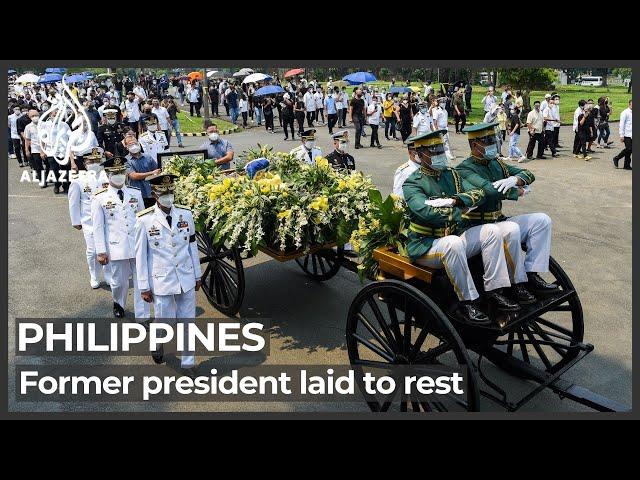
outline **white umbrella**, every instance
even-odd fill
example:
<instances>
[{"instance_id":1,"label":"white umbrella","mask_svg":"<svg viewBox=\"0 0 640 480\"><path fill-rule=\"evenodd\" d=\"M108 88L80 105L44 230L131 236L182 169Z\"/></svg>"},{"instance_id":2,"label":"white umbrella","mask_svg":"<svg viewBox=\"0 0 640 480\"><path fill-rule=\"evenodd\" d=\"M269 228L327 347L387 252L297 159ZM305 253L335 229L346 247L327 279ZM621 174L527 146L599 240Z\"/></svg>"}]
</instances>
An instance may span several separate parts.
<instances>
[{"instance_id":1,"label":"white umbrella","mask_svg":"<svg viewBox=\"0 0 640 480\"><path fill-rule=\"evenodd\" d=\"M267 79L271 80L272 78L271 76L261 73L254 73L249 75L244 79L242 83L255 83L266 80Z\"/></svg>"},{"instance_id":2,"label":"white umbrella","mask_svg":"<svg viewBox=\"0 0 640 480\"><path fill-rule=\"evenodd\" d=\"M245 67L245 68L240 69L240 72L242 72L246 74L246 75L254 73L254 70L250 68Z\"/></svg>"},{"instance_id":3,"label":"white umbrella","mask_svg":"<svg viewBox=\"0 0 640 480\"><path fill-rule=\"evenodd\" d=\"M211 70L213 71L208 71L206 75L209 78L214 75L220 72L217 70Z\"/></svg>"},{"instance_id":4,"label":"white umbrella","mask_svg":"<svg viewBox=\"0 0 640 480\"><path fill-rule=\"evenodd\" d=\"M15 83L37 83L40 77L36 75L28 73L22 75L15 80Z\"/></svg>"}]
</instances>

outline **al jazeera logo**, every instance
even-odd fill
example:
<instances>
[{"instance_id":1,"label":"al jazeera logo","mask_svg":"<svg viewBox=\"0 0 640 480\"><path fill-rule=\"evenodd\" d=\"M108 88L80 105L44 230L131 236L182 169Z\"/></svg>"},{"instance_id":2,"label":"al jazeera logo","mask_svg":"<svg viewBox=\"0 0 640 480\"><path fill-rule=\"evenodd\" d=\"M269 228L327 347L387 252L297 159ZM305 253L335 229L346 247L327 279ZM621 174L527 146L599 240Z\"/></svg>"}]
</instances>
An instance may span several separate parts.
<instances>
[{"instance_id":1,"label":"al jazeera logo","mask_svg":"<svg viewBox=\"0 0 640 480\"><path fill-rule=\"evenodd\" d=\"M35 171L22 171L20 182L27 182L38 183L42 186L48 183L60 182L64 184L70 181L68 167L72 151L79 152L89 151L92 146L92 142L90 122L84 108L70 90L67 84L65 75L56 87L57 91L52 101L52 106L42 114L37 124L37 135L42 154L32 153L33 157L39 154L46 167L39 172ZM57 174L49 164L51 158L61 167Z\"/></svg>"}]
</instances>

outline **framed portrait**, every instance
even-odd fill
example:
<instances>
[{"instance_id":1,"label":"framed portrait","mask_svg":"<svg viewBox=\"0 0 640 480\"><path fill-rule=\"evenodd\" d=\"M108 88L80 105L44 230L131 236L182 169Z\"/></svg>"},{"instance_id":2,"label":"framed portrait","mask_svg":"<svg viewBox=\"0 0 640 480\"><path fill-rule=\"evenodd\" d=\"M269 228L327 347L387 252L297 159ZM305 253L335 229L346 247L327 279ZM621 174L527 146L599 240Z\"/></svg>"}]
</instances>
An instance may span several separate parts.
<instances>
[{"instance_id":1,"label":"framed portrait","mask_svg":"<svg viewBox=\"0 0 640 480\"><path fill-rule=\"evenodd\" d=\"M158 153L157 159L158 161L158 168L162 168L164 162L167 162L175 157L188 161L192 161L203 162L206 160L207 150L182 150L180 151L171 151Z\"/></svg>"}]
</instances>

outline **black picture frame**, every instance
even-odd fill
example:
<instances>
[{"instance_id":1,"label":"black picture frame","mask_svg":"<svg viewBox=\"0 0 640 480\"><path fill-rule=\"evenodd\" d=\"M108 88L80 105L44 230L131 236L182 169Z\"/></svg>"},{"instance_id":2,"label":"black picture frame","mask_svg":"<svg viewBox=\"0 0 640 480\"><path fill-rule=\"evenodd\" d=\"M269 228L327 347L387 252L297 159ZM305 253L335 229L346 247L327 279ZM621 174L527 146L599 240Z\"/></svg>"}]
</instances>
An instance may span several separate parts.
<instances>
[{"instance_id":1,"label":"black picture frame","mask_svg":"<svg viewBox=\"0 0 640 480\"><path fill-rule=\"evenodd\" d=\"M157 158L158 168L162 168L163 159L168 159L174 156L178 156L182 157L189 156L201 155L201 161L205 162L207 155L207 150L201 149L196 150L192 150L170 151L162 152L158 153Z\"/></svg>"}]
</instances>

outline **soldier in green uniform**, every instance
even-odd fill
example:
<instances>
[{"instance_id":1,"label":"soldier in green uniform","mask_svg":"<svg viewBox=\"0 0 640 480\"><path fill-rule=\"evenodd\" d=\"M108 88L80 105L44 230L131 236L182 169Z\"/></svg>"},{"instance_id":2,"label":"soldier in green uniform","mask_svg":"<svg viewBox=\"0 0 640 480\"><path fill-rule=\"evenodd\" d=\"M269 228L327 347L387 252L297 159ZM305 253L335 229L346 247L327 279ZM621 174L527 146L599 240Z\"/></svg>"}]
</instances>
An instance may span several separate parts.
<instances>
[{"instance_id":1,"label":"soldier in green uniform","mask_svg":"<svg viewBox=\"0 0 640 480\"><path fill-rule=\"evenodd\" d=\"M467 259L481 252L484 268L484 284L487 300L501 310L518 310L520 306L502 295L501 289L511 285L503 246L503 238L498 228L491 224L472 227L461 216L485 202L484 190L474 186L454 169L449 168L443 140L444 129L410 138L421 162L420 169L411 174L403 186L403 193L410 212L411 223L407 248L410 259L418 264L433 268L444 268L460 301L459 315L467 321L478 324L485 324L490 321L474 302L479 297L468 266Z\"/></svg>"},{"instance_id":2,"label":"soldier in green uniform","mask_svg":"<svg viewBox=\"0 0 640 480\"><path fill-rule=\"evenodd\" d=\"M516 200L528 193L530 184L534 182L535 177L531 171L507 164L497 158L495 123L481 123L463 129L467 133L472 155L464 160L457 168L468 181L476 187L482 188L485 194L485 202L475 210L462 216L473 225L494 224L499 227L505 240L505 252L513 285L513 296L522 304L532 303L536 300L529 290L539 294L553 293L557 291L557 285L546 282L538 273L548 272L551 241L551 219L545 213L535 213L519 215L507 218L501 211L503 200ZM521 248L523 242L528 247L525 255Z\"/></svg>"}]
</instances>

